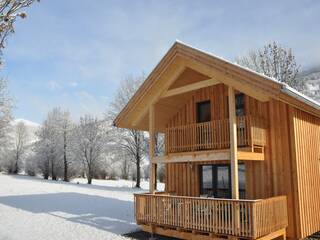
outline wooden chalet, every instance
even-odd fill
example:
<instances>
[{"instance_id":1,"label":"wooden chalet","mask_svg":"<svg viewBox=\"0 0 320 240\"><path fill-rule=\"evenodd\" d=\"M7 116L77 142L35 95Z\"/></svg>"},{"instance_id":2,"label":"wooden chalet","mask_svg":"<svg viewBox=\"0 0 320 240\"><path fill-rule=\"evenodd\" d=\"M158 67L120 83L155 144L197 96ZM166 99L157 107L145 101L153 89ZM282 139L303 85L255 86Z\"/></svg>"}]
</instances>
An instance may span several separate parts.
<instances>
[{"instance_id":1,"label":"wooden chalet","mask_svg":"<svg viewBox=\"0 0 320 240\"><path fill-rule=\"evenodd\" d=\"M135 219L144 231L185 239L237 238L246 239L271 239L279 237L297 239L304 238L320 230L320 105L284 84L180 42L175 42L171 48L151 73L114 122L117 127L150 131L150 192L135 195ZM156 170L159 163L166 166L165 192L156 192ZM156 156L154 152L156 133L165 133L165 156Z\"/></svg>"}]
</instances>

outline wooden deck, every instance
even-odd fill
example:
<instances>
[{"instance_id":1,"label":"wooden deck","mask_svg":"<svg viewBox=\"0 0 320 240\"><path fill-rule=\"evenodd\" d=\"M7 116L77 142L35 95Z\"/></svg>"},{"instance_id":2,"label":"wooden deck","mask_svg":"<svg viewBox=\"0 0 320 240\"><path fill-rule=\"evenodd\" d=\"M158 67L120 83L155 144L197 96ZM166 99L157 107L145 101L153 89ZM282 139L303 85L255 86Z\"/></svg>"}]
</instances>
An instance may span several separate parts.
<instances>
[{"instance_id":1,"label":"wooden deck","mask_svg":"<svg viewBox=\"0 0 320 240\"><path fill-rule=\"evenodd\" d=\"M196 123L166 128L166 153L188 152L206 150L225 149L230 148L229 123L229 119L223 119L202 123ZM265 119L251 116L242 116L237 118L237 142L239 147L243 147L266 146L266 133L267 125Z\"/></svg>"},{"instance_id":2,"label":"wooden deck","mask_svg":"<svg viewBox=\"0 0 320 240\"><path fill-rule=\"evenodd\" d=\"M137 223L143 225L150 225L155 227L172 228L192 232L198 231L203 233L227 236L233 236L238 238L257 239L283 230L288 226L287 207L286 197L282 196L258 200L243 200L221 199L216 199L193 197L172 196L160 194L135 194L135 214Z\"/></svg>"}]
</instances>

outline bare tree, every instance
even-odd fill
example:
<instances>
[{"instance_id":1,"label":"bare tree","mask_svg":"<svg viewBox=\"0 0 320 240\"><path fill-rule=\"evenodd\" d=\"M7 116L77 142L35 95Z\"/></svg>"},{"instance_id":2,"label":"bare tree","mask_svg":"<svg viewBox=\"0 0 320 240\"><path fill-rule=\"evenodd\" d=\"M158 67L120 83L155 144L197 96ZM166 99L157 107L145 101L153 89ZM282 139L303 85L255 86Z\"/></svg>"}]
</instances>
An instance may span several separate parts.
<instances>
[{"instance_id":1,"label":"bare tree","mask_svg":"<svg viewBox=\"0 0 320 240\"><path fill-rule=\"evenodd\" d=\"M15 174L19 173L20 168L19 164L21 160L21 159L26 152L28 146L27 144L28 138L28 134L27 129L24 123L22 122L20 122L16 125L15 130L15 137L14 152L15 158L14 156L15 164L14 170L13 173Z\"/></svg>"},{"instance_id":2,"label":"bare tree","mask_svg":"<svg viewBox=\"0 0 320 240\"><path fill-rule=\"evenodd\" d=\"M304 82L300 80L296 77L299 71L299 67L296 62L295 57L291 48L284 48L279 44L275 42L265 45L263 48L249 51L247 56L240 57L235 60L238 64L275 79L281 82L287 83L290 86L302 92L304 88Z\"/></svg>"},{"instance_id":3,"label":"bare tree","mask_svg":"<svg viewBox=\"0 0 320 240\"><path fill-rule=\"evenodd\" d=\"M22 12L22 9L29 7L32 3L36 1L37 0L1 0L0 3L0 55L2 55L2 50L5 46L5 43L8 36L12 33L14 33L14 24L18 17L23 18L27 16L25 12ZM2 63L1 61L0 64Z\"/></svg>"},{"instance_id":4,"label":"bare tree","mask_svg":"<svg viewBox=\"0 0 320 240\"><path fill-rule=\"evenodd\" d=\"M80 122L75 131L75 143L74 145L76 153L81 160L85 169L88 182L90 185L94 176L94 172L97 168L102 160L102 156L105 150L107 139L107 132L106 128L105 123L89 115L84 115L86 116L80 118Z\"/></svg>"},{"instance_id":5,"label":"bare tree","mask_svg":"<svg viewBox=\"0 0 320 240\"><path fill-rule=\"evenodd\" d=\"M115 132L118 149L118 153L122 153L118 157L123 161L127 161L128 158L135 164L136 170L136 187L140 188L141 168L141 162L144 157L146 153L146 137L143 131L140 131L132 129L130 130L113 128ZM125 78L121 83L115 98L111 103L107 113L107 118L113 120L128 102L144 80L144 76L135 78L131 77ZM125 167L124 170L126 170L127 162L125 162L123 166ZM123 154L127 157L122 158Z\"/></svg>"}]
</instances>

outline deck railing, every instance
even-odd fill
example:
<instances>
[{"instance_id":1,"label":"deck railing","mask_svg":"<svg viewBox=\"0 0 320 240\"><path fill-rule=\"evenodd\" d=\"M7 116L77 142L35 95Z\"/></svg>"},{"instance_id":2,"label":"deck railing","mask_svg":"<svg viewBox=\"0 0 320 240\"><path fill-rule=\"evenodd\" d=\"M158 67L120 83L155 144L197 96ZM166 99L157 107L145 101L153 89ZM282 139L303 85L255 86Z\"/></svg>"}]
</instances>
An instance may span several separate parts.
<instances>
[{"instance_id":1,"label":"deck railing","mask_svg":"<svg viewBox=\"0 0 320 240\"><path fill-rule=\"evenodd\" d=\"M224 149L229 148L230 144L229 135L229 119L222 119L208 122L191 124L167 128L166 131L166 153L184 152L215 149ZM236 118L237 124L237 138L238 146L243 147L261 146L265 146L266 142L266 121L261 118L250 116L241 116Z\"/></svg>"},{"instance_id":2,"label":"deck railing","mask_svg":"<svg viewBox=\"0 0 320 240\"><path fill-rule=\"evenodd\" d=\"M189 197L162 195L148 194L135 194L135 213L137 224L143 224L152 225L182 229L190 231L198 231L222 235L227 235L239 237L255 239L276 231L287 227L288 223L287 212L287 204L286 197L282 196L259 200L245 200L217 199Z\"/></svg>"}]
</instances>

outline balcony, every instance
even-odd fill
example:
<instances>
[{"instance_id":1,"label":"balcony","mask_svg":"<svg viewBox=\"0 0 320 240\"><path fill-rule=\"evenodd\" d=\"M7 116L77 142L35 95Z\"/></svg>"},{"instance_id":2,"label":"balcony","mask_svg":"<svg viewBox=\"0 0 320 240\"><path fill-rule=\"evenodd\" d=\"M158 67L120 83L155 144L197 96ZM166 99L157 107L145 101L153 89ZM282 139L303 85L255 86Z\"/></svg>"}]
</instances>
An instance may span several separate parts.
<instances>
[{"instance_id":1,"label":"balcony","mask_svg":"<svg viewBox=\"0 0 320 240\"><path fill-rule=\"evenodd\" d=\"M165 145L167 154L174 153L189 152L211 150L227 149L230 147L229 128L229 119L223 119L202 123L198 123L167 128L166 129L166 140ZM237 124L237 141L238 147L249 147L254 152L256 147L260 152L266 144L266 137L267 125L266 121L262 118L250 116L241 116L236 118Z\"/></svg>"},{"instance_id":2,"label":"balcony","mask_svg":"<svg viewBox=\"0 0 320 240\"><path fill-rule=\"evenodd\" d=\"M211 198L193 197L174 196L159 194L135 194L135 214L137 223L141 225L148 225L172 229L176 229L180 232L201 232L201 234L211 236L213 234L217 236L232 236L240 238L257 239L283 230L288 226L287 207L286 196L280 196L266 199L254 200L215 199Z\"/></svg>"}]
</instances>

